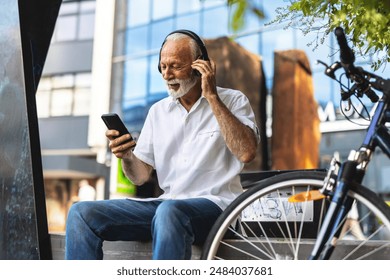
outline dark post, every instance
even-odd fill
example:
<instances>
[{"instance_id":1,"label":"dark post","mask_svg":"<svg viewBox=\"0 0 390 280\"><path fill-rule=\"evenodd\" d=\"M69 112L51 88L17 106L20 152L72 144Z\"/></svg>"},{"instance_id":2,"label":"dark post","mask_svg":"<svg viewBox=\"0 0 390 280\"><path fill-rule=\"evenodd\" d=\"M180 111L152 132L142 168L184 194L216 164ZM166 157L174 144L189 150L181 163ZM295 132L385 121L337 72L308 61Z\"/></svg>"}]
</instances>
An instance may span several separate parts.
<instances>
[{"instance_id":1,"label":"dark post","mask_svg":"<svg viewBox=\"0 0 390 280\"><path fill-rule=\"evenodd\" d=\"M35 94L42 71L61 2L61 0L10 0L0 2L0 134L0 259L51 259L51 246L48 231L42 169L38 123L35 99Z\"/></svg>"}]
</instances>

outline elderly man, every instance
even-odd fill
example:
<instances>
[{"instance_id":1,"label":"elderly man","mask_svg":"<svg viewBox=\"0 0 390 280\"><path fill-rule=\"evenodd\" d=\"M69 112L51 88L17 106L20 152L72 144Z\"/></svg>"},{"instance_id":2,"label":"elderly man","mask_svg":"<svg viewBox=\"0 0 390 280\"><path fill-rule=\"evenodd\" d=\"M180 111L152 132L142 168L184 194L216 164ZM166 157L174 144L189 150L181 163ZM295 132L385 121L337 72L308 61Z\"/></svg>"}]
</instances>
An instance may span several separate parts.
<instances>
[{"instance_id":1,"label":"elderly man","mask_svg":"<svg viewBox=\"0 0 390 280\"><path fill-rule=\"evenodd\" d=\"M160 197L151 199L139 199L135 198L76 203L69 212L66 235L66 259L99 259L103 258L102 245L103 240L153 240L153 259L191 259L191 245L203 242L215 221L221 213L242 191L239 176L244 164L254 159L259 138L253 112L246 96L236 90L217 87L215 77L216 70L215 63L209 60L203 41L194 33L188 30L178 30L169 34L162 44L158 68L166 82L169 96L153 105L150 110L136 145L134 141L127 141L132 137L128 134L118 137L119 131L109 129L106 133L112 153L122 160L123 169L127 177L137 185L141 185L149 179L153 170L156 170L158 181L163 193Z\"/></svg>"}]
</instances>

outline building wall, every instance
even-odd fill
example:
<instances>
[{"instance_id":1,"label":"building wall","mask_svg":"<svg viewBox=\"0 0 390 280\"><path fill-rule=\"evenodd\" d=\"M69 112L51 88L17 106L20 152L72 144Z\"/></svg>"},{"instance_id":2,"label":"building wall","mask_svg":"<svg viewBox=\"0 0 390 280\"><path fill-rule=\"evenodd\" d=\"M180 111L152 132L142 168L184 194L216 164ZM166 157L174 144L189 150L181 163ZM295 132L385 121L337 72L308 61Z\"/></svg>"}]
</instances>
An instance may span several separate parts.
<instances>
[{"instance_id":1,"label":"building wall","mask_svg":"<svg viewBox=\"0 0 390 280\"><path fill-rule=\"evenodd\" d=\"M91 100L100 96L92 96L92 64L94 49L95 1L68 1L64 0L61 6L50 46L36 96L38 113L44 178L49 228L49 232L61 232L65 230L66 217L70 206L79 200L79 184L87 178L97 193L97 199L108 198L109 168L105 163L97 161L98 151L88 144L90 114L92 109Z\"/></svg>"}]
</instances>

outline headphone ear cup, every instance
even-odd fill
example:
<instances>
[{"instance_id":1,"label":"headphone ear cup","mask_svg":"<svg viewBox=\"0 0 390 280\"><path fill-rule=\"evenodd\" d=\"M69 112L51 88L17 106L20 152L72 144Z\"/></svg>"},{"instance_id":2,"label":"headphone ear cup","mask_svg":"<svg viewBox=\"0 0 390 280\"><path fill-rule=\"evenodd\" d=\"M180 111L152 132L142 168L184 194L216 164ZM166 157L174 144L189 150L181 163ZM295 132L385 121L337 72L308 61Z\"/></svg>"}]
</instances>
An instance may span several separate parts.
<instances>
[{"instance_id":1,"label":"headphone ear cup","mask_svg":"<svg viewBox=\"0 0 390 280\"><path fill-rule=\"evenodd\" d=\"M158 65L158 70L161 74L162 72L160 63L161 61L161 52L164 45L166 41L166 39L170 34L164 39L164 40L160 48L159 54Z\"/></svg>"}]
</instances>

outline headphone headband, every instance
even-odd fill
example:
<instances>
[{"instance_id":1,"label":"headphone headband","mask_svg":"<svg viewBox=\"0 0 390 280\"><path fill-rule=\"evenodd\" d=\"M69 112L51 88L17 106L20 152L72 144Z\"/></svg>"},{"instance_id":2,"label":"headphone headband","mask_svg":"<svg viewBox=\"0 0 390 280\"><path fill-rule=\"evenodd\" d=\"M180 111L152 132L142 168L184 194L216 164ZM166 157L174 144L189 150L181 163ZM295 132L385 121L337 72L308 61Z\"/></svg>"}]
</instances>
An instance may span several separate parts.
<instances>
[{"instance_id":1,"label":"headphone headband","mask_svg":"<svg viewBox=\"0 0 390 280\"><path fill-rule=\"evenodd\" d=\"M207 50L204 43L200 37L194 32L189 30L183 29L179 29L168 34L165 38L161 46L160 51L158 65L158 69L161 74L161 68L160 64L161 58L161 52L164 45L165 44L168 37L173 34L178 33L184 34L192 38L197 44L201 51L202 55L201 54L201 59L205 60L209 60Z\"/></svg>"}]
</instances>

